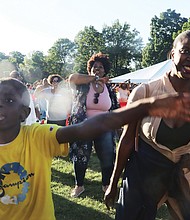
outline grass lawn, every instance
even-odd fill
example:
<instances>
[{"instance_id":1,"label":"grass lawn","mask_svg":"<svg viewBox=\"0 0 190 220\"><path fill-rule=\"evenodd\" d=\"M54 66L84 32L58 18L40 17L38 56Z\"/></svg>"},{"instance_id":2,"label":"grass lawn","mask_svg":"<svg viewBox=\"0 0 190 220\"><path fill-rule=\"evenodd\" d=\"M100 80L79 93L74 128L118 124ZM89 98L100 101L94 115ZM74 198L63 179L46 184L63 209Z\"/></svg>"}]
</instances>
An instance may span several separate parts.
<instances>
[{"instance_id":1,"label":"grass lawn","mask_svg":"<svg viewBox=\"0 0 190 220\"><path fill-rule=\"evenodd\" d=\"M71 190L74 186L74 177L72 164L67 158L61 159L63 158L54 158L52 165L52 180L51 184L55 209L56 220L61 220L65 219L70 220L114 220L115 210L108 211L103 201L103 192L101 188L101 176L99 162L94 152L91 157L90 162L88 169L86 173L84 187L85 185L85 192L78 198L71 198L70 195ZM168 217L165 205L159 211L156 220L167 220Z\"/></svg>"}]
</instances>

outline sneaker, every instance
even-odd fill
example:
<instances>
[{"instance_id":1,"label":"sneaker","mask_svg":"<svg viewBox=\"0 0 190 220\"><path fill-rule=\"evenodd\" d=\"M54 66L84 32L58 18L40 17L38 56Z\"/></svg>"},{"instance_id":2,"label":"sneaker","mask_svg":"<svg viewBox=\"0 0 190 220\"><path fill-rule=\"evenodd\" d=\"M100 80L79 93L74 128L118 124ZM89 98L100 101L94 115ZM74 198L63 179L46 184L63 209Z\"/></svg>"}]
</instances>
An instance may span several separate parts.
<instances>
[{"instance_id":1,"label":"sneaker","mask_svg":"<svg viewBox=\"0 0 190 220\"><path fill-rule=\"evenodd\" d=\"M102 186L102 189L104 193L105 193L108 187L108 185L104 186Z\"/></svg>"},{"instance_id":2,"label":"sneaker","mask_svg":"<svg viewBox=\"0 0 190 220\"><path fill-rule=\"evenodd\" d=\"M72 198L76 198L83 193L85 189L84 190L84 186L75 186L75 187L71 192L71 196Z\"/></svg>"}]
</instances>

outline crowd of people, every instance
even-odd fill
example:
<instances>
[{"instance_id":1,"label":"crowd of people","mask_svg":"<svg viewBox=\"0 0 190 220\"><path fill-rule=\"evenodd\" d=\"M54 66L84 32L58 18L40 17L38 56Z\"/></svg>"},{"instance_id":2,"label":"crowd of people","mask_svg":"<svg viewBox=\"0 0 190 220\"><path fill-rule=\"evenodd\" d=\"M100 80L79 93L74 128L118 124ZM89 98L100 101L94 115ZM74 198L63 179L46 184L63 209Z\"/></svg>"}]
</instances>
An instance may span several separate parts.
<instances>
[{"instance_id":1,"label":"crowd of people","mask_svg":"<svg viewBox=\"0 0 190 220\"><path fill-rule=\"evenodd\" d=\"M172 220L185 220L190 219L190 196L189 192L190 174L190 137L187 132L190 125L190 31L186 31L176 36L171 53L171 59L173 63L172 69L157 80L139 85L131 90L129 81L116 85L110 84L108 75L110 68L109 56L101 53L94 54L87 62L87 74L71 74L67 80L57 74L53 74L41 80L35 87L28 83L24 83L19 71L12 71L7 79L0 79L0 176L0 216L4 219L55 219L53 203L50 187L51 175L51 159L56 156L69 156L73 164L75 184L70 196L76 198L84 192L84 180L93 145L100 163L102 178L102 190L105 194L104 198L107 208L113 207L117 197L118 182L123 172L123 178L116 209L116 220L123 220L155 220L158 208L166 202ZM124 128L116 149L116 129Z\"/></svg>"}]
</instances>

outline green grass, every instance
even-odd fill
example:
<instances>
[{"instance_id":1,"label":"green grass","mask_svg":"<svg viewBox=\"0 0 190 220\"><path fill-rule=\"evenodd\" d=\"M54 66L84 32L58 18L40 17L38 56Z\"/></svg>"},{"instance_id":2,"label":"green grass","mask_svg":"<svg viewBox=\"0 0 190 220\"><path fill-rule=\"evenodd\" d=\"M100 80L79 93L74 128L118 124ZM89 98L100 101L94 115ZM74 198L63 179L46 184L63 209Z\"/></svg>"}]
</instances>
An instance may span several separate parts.
<instances>
[{"instance_id":1,"label":"green grass","mask_svg":"<svg viewBox=\"0 0 190 220\"><path fill-rule=\"evenodd\" d=\"M91 157L88 169L86 173L84 185L85 187L85 192L78 198L71 198L70 195L71 190L74 186L74 176L72 163L66 158L54 158L52 165L52 180L51 184L54 202L56 219L59 220L67 219L68 220L113 220L115 215L115 210L108 211L103 201L103 192L101 188L101 180L100 165L95 153L93 153ZM167 220L168 216L165 205L158 211L158 214L156 220Z\"/></svg>"}]
</instances>

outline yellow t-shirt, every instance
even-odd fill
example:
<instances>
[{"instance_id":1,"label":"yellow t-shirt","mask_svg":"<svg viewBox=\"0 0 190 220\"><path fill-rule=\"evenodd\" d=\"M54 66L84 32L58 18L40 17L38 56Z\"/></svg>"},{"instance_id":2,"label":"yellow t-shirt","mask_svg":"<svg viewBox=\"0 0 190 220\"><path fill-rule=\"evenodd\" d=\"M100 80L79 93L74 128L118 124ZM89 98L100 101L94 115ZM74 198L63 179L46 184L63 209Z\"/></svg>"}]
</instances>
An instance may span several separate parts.
<instances>
[{"instance_id":1,"label":"yellow t-shirt","mask_svg":"<svg viewBox=\"0 0 190 220\"><path fill-rule=\"evenodd\" d=\"M0 146L0 219L13 220L50 220L55 219L54 213L54 209L50 185L51 177L51 166L52 158L57 155L68 156L68 144L59 144L56 139L56 132L59 126L46 124L42 125L38 124L34 124L30 126L22 126L19 134L14 141L6 145Z\"/></svg>"}]
</instances>

